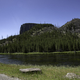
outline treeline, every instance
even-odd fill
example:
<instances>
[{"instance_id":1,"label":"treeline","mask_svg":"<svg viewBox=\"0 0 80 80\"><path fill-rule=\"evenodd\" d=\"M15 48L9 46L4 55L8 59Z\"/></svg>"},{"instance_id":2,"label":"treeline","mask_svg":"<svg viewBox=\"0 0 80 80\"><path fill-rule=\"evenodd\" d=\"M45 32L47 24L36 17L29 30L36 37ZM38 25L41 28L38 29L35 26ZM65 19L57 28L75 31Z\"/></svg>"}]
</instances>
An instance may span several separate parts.
<instances>
[{"instance_id":1,"label":"treeline","mask_svg":"<svg viewBox=\"0 0 80 80\"><path fill-rule=\"evenodd\" d=\"M12 37L13 36L9 37L9 41L10 40L12 41L4 45L0 45L0 52L3 53L8 53L8 52L10 53L21 52L25 53L30 52L47 52L62 51L69 51L80 50L80 38L78 38L76 33L66 32L64 33L57 29L58 30L54 30L51 32L46 32L40 35L31 37L31 32L33 31L28 32L30 31L28 31L20 35L16 36L14 38ZM38 28L41 29L41 28L42 27ZM35 29L34 27L33 29ZM36 28L37 30L37 27Z\"/></svg>"}]
</instances>

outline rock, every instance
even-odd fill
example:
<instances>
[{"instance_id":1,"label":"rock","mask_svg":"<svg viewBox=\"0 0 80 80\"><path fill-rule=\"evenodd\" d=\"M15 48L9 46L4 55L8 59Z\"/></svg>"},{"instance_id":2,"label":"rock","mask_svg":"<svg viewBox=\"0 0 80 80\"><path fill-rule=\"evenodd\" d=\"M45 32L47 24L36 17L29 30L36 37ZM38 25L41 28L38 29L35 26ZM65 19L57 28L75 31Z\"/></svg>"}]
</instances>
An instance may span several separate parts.
<instances>
[{"instance_id":1,"label":"rock","mask_svg":"<svg viewBox=\"0 0 80 80\"><path fill-rule=\"evenodd\" d=\"M0 80L22 80L18 78L12 78L4 74L0 74Z\"/></svg>"},{"instance_id":2,"label":"rock","mask_svg":"<svg viewBox=\"0 0 80 80\"><path fill-rule=\"evenodd\" d=\"M75 74L76 73L67 73L67 75L65 77L70 79L75 78L80 78L80 76Z\"/></svg>"},{"instance_id":3,"label":"rock","mask_svg":"<svg viewBox=\"0 0 80 80\"><path fill-rule=\"evenodd\" d=\"M19 69L19 71L24 72L41 72L41 69L37 68L28 68L26 69Z\"/></svg>"},{"instance_id":4,"label":"rock","mask_svg":"<svg viewBox=\"0 0 80 80\"><path fill-rule=\"evenodd\" d=\"M22 24L20 28L20 34L22 34L24 32L30 30L28 29L32 29L30 28L38 24L34 23L24 23L26 24Z\"/></svg>"}]
</instances>

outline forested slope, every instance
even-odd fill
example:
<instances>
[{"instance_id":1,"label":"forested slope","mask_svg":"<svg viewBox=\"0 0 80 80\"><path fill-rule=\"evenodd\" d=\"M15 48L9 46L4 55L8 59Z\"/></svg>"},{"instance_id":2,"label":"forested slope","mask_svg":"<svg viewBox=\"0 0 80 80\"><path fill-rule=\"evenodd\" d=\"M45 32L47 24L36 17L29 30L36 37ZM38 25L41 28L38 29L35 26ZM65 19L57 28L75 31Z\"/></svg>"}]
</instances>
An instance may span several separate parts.
<instances>
[{"instance_id":1,"label":"forested slope","mask_svg":"<svg viewBox=\"0 0 80 80\"><path fill-rule=\"evenodd\" d=\"M77 35L76 33L72 33L69 31L67 31L64 33L53 25L51 24L39 24L35 26L34 26L29 30L20 35L15 36L11 36L4 40L1 40L0 43L0 52L4 53L8 53L9 51L9 53L20 52L25 52L23 53L32 52L47 52L62 51L67 51L80 50L80 39ZM36 35L32 35L34 34L36 33ZM46 32L45 30L46 27ZM6 42L7 40L7 44ZM50 28L52 29L49 29ZM4 43L6 44L3 44Z\"/></svg>"}]
</instances>

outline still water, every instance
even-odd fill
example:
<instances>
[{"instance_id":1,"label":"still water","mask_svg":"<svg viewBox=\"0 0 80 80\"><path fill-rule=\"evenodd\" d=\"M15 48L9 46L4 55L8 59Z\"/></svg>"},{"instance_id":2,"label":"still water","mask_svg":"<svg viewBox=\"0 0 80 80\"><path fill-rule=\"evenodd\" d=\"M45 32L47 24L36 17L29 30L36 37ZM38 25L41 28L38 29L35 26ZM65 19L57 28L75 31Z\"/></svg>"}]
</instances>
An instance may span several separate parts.
<instances>
[{"instance_id":1,"label":"still water","mask_svg":"<svg viewBox=\"0 0 80 80\"><path fill-rule=\"evenodd\" d=\"M52 65L55 66L53 65L60 66L64 65L67 66L65 65L72 66L76 66L80 65L80 54L79 53L73 54L71 54L67 53L69 54L65 53L56 53L54 54L39 54L31 55L33 54L23 55L24 54L16 55L0 55L0 63L11 64L26 64L39 65Z\"/></svg>"},{"instance_id":2,"label":"still water","mask_svg":"<svg viewBox=\"0 0 80 80\"><path fill-rule=\"evenodd\" d=\"M19 60L15 59L11 59L11 56L9 55L0 55L0 63L9 64L23 64L23 62Z\"/></svg>"}]
</instances>

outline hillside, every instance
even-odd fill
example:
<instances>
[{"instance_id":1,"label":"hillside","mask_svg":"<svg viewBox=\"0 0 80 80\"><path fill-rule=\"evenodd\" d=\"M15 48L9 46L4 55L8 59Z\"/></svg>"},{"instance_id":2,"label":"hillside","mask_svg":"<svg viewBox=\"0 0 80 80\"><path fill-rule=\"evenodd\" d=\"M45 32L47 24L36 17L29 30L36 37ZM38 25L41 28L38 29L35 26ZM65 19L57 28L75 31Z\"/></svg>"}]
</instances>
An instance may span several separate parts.
<instances>
[{"instance_id":1,"label":"hillside","mask_svg":"<svg viewBox=\"0 0 80 80\"><path fill-rule=\"evenodd\" d=\"M79 22L74 21L76 20L80 21L78 20L80 19L73 19L72 21L68 22L64 25L62 27L58 28L51 24L37 24L33 26L28 30L25 31L19 35L13 36L11 36L6 39L0 40L0 52L5 53L6 51L6 53L10 52L8 53L23 52L25 53L30 52L47 52L62 51L68 51L79 50L80 48L80 38L76 35L78 34L72 34L78 30L79 28ZM74 25L73 23L74 22Z\"/></svg>"},{"instance_id":2,"label":"hillside","mask_svg":"<svg viewBox=\"0 0 80 80\"><path fill-rule=\"evenodd\" d=\"M72 19L72 20L67 22L67 23L60 27L60 30L64 31L63 30L65 31L68 30L72 32L80 33L80 19L79 18L76 18Z\"/></svg>"},{"instance_id":3,"label":"hillside","mask_svg":"<svg viewBox=\"0 0 80 80\"><path fill-rule=\"evenodd\" d=\"M34 26L27 32L31 34L31 36L37 36L42 34L46 32L52 32L52 31L57 29L54 25L50 24L38 24Z\"/></svg>"}]
</instances>

